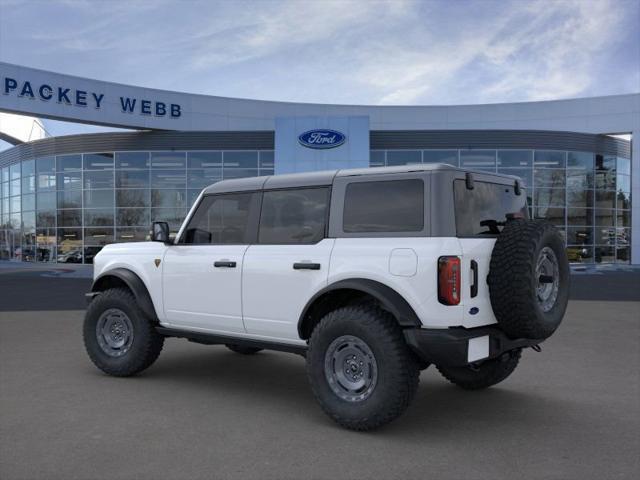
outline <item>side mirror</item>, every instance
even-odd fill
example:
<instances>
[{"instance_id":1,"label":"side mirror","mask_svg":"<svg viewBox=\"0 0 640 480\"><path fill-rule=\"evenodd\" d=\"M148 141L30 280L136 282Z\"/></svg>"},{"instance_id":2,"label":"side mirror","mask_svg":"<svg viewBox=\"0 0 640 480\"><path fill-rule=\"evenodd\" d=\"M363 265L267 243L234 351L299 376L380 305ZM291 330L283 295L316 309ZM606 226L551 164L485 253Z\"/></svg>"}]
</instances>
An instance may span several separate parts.
<instances>
[{"instance_id":1,"label":"side mirror","mask_svg":"<svg viewBox=\"0 0 640 480\"><path fill-rule=\"evenodd\" d=\"M169 226L167 222L153 222L152 226L151 239L152 241L161 242L165 243L165 244L170 242L169 233Z\"/></svg>"}]
</instances>

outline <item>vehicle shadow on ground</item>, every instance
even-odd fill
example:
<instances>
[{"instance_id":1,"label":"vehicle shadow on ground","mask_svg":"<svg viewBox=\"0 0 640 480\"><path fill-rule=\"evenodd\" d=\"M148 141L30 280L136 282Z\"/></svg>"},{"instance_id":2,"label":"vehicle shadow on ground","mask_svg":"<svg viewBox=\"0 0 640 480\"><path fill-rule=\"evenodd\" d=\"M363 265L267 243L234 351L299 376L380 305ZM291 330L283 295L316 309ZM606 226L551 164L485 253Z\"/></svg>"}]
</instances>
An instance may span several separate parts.
<instances>
[{"instance_id":1,"label":"vehicle shadow on ground","mask_svg":"<svg viewBox=\"0 0 640 480\"><path fill-rule=\"evenodd\" d=\"M214 345L215 352L185 352L160 359L150 370L137 379L155 383L162 383L181 391L208 390L230 402L244 402L250 396L259 398L260 403L269 402L274 410L291 417L291 422L308 422L307 428L330 427L340 428L324 415L315 400L308 382L303 358L286 354L264 351L252 356L245 356L226 351L224 347ZM499 424L509 428L538 428L548 421L550 411L563 414L565 419L570 420L572 406L570 402L536 394L529 389L525 392L518 391L516 385L508 380L501 384L482 391L466 391L449 383L437 374L433 366L423 373L419 389L410 407L400 419L376 431L399 439L412 433L422 437L439 435L452 429L472 435L483 436L482 429L477 428L478 424L495 425ZM247 406L247 417L256 413Z\"/></svg>"}]
</instances>

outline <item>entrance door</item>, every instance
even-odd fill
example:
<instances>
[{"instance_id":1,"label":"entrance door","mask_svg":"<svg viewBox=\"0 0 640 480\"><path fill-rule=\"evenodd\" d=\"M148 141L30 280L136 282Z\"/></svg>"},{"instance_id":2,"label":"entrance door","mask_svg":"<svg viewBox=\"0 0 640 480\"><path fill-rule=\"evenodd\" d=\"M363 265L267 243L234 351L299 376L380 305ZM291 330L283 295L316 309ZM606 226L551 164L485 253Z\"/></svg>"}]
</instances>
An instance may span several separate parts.
<instances>
[{"instance_id":1,"label":"entrance door","mask_svg":"<svg viewBox=\"0 0 640 480\"><path fill-rule=\"evenodd\" d=\"M235 193L206 196L202 199L177 244L167 248L163 263L163 293L166 322L172 326L222 333L245 333L242 316L241 281L244 257L249 244L254 240L259 206L259 198L257 193Z\"/></svg>"}]
</instances>

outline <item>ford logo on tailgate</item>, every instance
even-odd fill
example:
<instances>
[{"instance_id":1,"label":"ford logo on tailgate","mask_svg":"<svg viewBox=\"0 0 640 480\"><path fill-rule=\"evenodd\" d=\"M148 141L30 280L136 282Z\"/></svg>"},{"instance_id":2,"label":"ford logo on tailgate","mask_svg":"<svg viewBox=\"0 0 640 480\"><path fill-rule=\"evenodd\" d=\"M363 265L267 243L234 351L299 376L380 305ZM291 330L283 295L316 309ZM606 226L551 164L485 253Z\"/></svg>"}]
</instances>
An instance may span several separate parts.
<instances>
[{"instance_id":1,"label":"ford logo on tailgate","mask_svg":"<svg viewBox=\"0 0 640 480\"><path fill-rule=\"evenodd\" d=\"M328 129L315 129L303 133L298 137L300 144L308 148L319 149L325 149L334 148L344 144L346 140L346 136L340 132Z\"/></svg>"}]
</instances>

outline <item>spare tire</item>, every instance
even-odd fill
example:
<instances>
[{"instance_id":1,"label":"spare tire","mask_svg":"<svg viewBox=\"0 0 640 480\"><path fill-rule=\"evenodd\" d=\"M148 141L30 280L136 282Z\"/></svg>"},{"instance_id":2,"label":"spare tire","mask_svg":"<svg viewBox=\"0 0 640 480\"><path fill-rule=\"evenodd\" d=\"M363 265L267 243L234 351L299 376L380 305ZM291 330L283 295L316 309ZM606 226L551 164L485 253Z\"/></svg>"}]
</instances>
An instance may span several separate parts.
<instances>
[{"instance_id":1,"label":"spare tire","mask_svg":"<svg viewBox=\"0 0 640 480\"><path fill-rule=\"evenodd\" d=\"M487 279L493 311L502 329L510 338L546 339L557 329L565 313L569 294L569 266L563 239L558 230L546 221L536 220L514 219L508 221L498 237L491 256L489 275Z\"/></svg>"}]
</instances>

